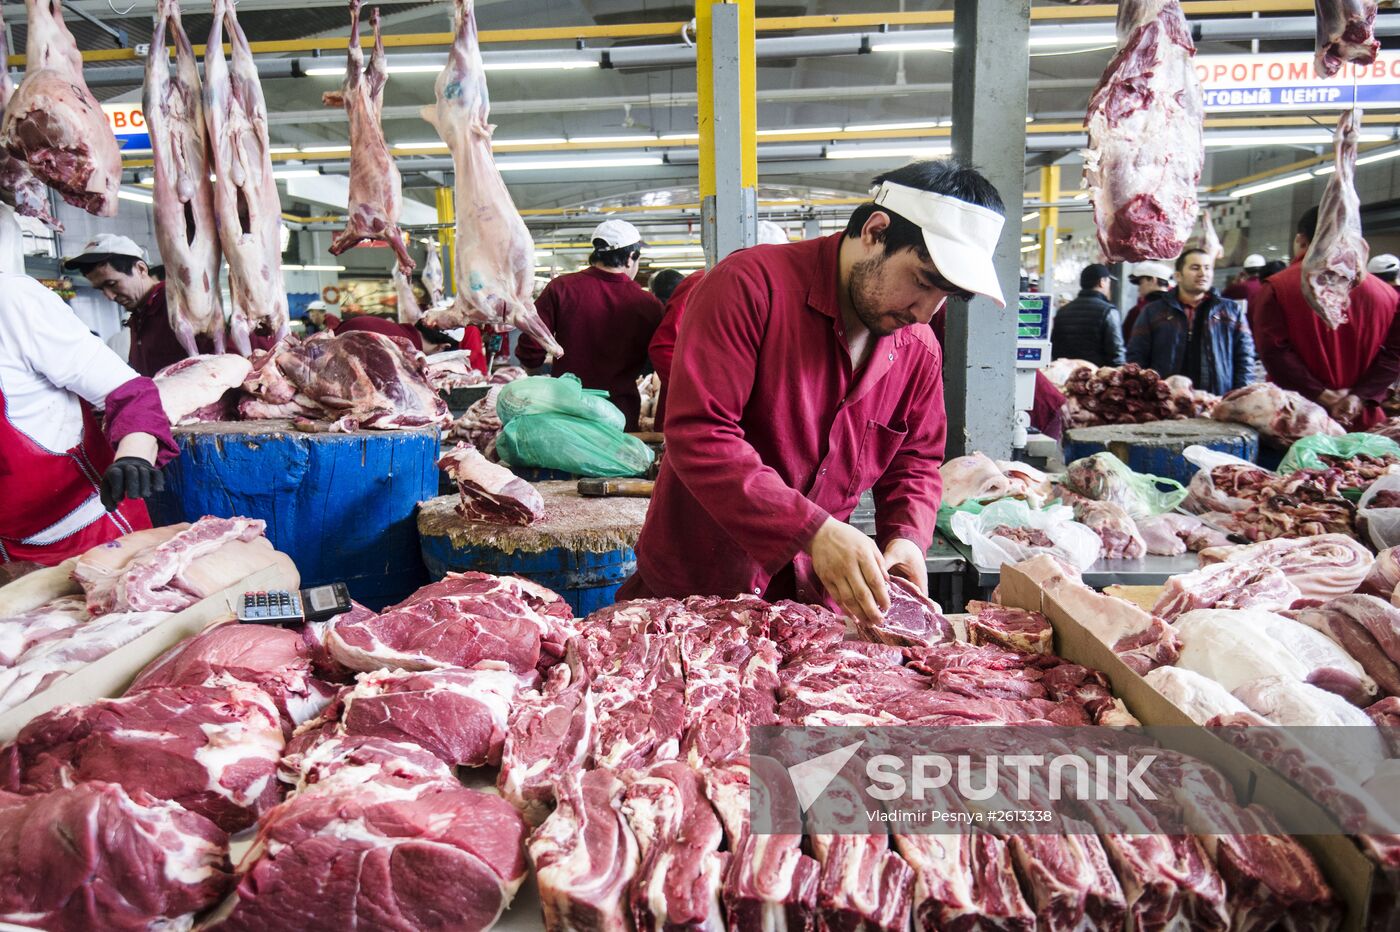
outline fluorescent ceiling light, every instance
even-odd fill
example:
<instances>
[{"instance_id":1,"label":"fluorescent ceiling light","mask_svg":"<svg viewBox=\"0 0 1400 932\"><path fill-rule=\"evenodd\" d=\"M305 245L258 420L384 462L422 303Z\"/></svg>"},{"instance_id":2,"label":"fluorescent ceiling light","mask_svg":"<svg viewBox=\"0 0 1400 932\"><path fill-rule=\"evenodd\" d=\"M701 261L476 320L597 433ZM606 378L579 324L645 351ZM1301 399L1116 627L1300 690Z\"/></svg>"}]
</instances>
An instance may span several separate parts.
<instances>
[{"instance_id":1,"label":"fluorescent ceiling light","mask_svg":"<svg viewBox=\"0 0 1400 932\"><path fill-rule=\"evenodd\" d=\"M1240 135L1234 136L1226 134L1213 135L1208 133L1205 137L1205 146L1210 147L1249 146L1328 145L1333 144L1334 138L1331 132L1322 131L1314 133L1304 133L1293 135ZM1390 140L1392 136L1382 133L1360 133L1359 142L1380 142Z\"/></svg>"},{"instance_id":2,"label":"fluorescent ceiling light","mask_svg":"<svg viewBox=\"0 0 1400 932\"><path fill-rule=\"evenodd\" d=\"M592 136L573 136L564 141L573 144L586 144L620 142L647 142L656 141L659 137L654 134L644 134L640 135L614 135Z\"/></svg>"},{"instance_id":3,"label":"fluorescent ceiling light","mask_svg":"<svg viewBox=\"0 0 1400 932\"><path fill-rule=\"evenodd\" d=\"M1033 48L1040 47L1061 47L1084 46L1117 45L1117 36L1109 33L1102 34L1080 34L1031 36L1028 41L1028 46Z\"/></svg>"},{"instance_id":4,"label":"fluorescent ceiling light","mask_svg":"<svg viewBox=\"0 0 1400 932\"><path fill-rule=\"evenodd\" d=\"M929 51L952 51L954 46L952 41L900 41L892 39L872 41L870 48L872 52L906 52Z\"/></svg>"},{"instance_id":5,"label":"fluorescent ceiling light","mask_svg":"<svg viewBox=\"0 0 1400 932\"><path fill-rule=\"evenodd\" d=\"M569 140L563 137L542 137L538 138L514 139L493 139L492 146L511 145L555 145L567 143ZM442 142L437 145L443 145Z\"/></svg>"},{"instance_id":6,"label":"fluorescent ceiling light","mask_svg":"<svg viewBox=\"0 0 1400 932\"><path fill-rule=\"evenodd\" d=\"M1031 210L1022 217L1022 223L1030 222L1038 219L1040 215L1040 210Z\"/></svg>"},{"instance_id":7,"label":"fluorescent ceiling light","mask_svg":"<svg viewBox=\"0 0 1400 932\"><path fill-rule=\"evenodd\" d=\"M284 264L282 267L283 271L301 271L324 272L336 272L345 271L346 267L342 265L304 265Z\"/></svg>"},{"instance_id":8,"label":"fluorescent ceiling light","mask_svg":"<svg viewBox=\"0 0 1400 932\"><path fill-rule=\"evenodd\" d=\"M1036 236L1029 234L1025 234L1020 237L1022 243L1028 242L1032 242L1036 240Z\"/></svg>"},{"instance_id":9,"label":"fluorescent ceiling light","mask_svg":"<svg viewBox=\"0 0 1400 932\"><path fill-rule=\"evenodd\" d=\"M268 149L269 154L293 154L301 150L294 146L275 146Z\"/></svg>"},{"instance_id":10,"label":"fluorescent ceiling light","mask_svg":"<svg viewBox=\"0 0 1400 932\"><path fill-rule=\"evenodd\" d=\"M877 131L934 128L952 125L950 120L926 120L922 121L858 124L851 124L844 127L845 131Z\"/></svg>"},{"instance_id":11,"label":"fluorescent ceiling light","mask_svg":"<svg viewBox=\"0 0 1400 932\"><path fill-rule=\"evenodd\" d=\"M348 143L339 145L327 145L305 146L300 147L300 152L307 154L342 152L347 152L351 151L351 147Z\"/></svg>"},{"instance_id":12,"label":"fluorescent ceiling light","mask_svg":"<svg viewBox=\"0 0 1400 932\"><path fill-rule=\"evenodd\" d=\"M698 139L698 131L693 132L664 134L657 137L661 140L679 140Z\"/></svg>"},{"instance_id":13,"label":"fluorescent ceiling light","mask_svg":"<svg viewBox=\"0 0 1400 932\"><path fill-rule=\"evenodd\" d=\"M1032 243L1032 244L1021 247L1020 252L1022 253L1026 253L1038 250L1040 247L1038 243Z\"/></svg>"},{"instance_id":14,"label":"fluorescent ceiling light","mask_svg":"<svg viewBox=\"0 0 1400 932\"><path fill-rule=\"evenodd\" d=\"M121 189L117 193L118 198L145 204L153 204L153 197L149 194Z\"/></svg>"},{"instance_id":15,"label":"fluorescent ceiling light","mask_svg":"<svg viewBox=\"0 0 1400 932\"><path fill-rule=\"evenodd\" d=\"M395 143L391 144L391 148L403 150L414 151L431 150L441 148L446 148L446 144L440 140L432 142L415 142Z\"/></svg>"},{"instance_id":16,"label":"fluorescent ceiling light","mask_svg":"<svg viewBox=\"0 0 1400 932\"><path fill-rule=\"evenodd\" d=\"M1356 165L1358 166L1380 162L1400 156L1400 147L1366 156L1356 159ZM1334 164L1329 164L1316 169L1311 173L1315 176L1321 176L1334 173L1336 169Z\"/></svg>"},{"instance_id":17,"label":"fluorescent ceiling light","mask_svg":"<svg viewBox=\"0 0 1400 932\"><path fill-rule=\"evenodd\" d=\"M388 65L387 74L436 73L441 71L445 65L438 63L426 63L422 64L408 64ZM308 76L342 76L346 73L346 69L343 65L338 67L318 66L304 69L302 73Z\"/></svg>"},{"instance_id":18,"label":"fluorescent ceiling light","mask_svg":"<svg viewBox=\"0 0 1400 932\"><path fill-rule=\"evenodd\" d=\"M942 158L951 154L950 147L912 146L892 146L883 147L828 149L825 154L825 158L830 159L893 158L907 157L912 158Z\"/></svg>"},{"instance_id":19,"label":"fluorescent ceiling light","mask_svg":"<svg viewBox=\"0 0 1400 932\"><path fill-rule=\"evenodd\" d=\"M1234 198L1241 198L1271 190L1288 186L1313 179L1312 171L1307 171L1296 175L1292 175L1238 188L1230 192L1230 196Z\"/></svg>"},{"instance_id":20,"label":"fluorescent ceiling light","mask_svg":"<svg viewBox=\"0 0 1400 932\"><path fill-rule=\"evenodd\" d=\"M703 246L699 243L683 245L643 246L643 254L655 256L697 254L703 252Z\"/></svg>"},{"instance_id":21,"label":"fluorescent ceiling light","mask_svg":"<svg viewBox=\"0 0 1400 932\"><path fill-rule=\"evenodd\" d=\"M825 126L821 127L803 127L784 129L758 130L756 136L770 136L808 133L819 134L832 134L842 132L842 127Z\"/></svg>"},{"instance_id":22,"label":"fluorescent ceiling light","mask_svg":"<svg viewBox=\"0 0 1400 932\"><path fill-rule=\"evenodd\" d=\"M585 158L565 158L525 161L497 161L497 168L503 171L520 170L563 170L593 168L660 166L665 161L659 156L638 156L636 157L604 158L589 159Z\"/></svg>"},{"instance_id":23,"label":"fluorescent ceiling light","mask_svg":"<svg viewBox=\"0 0 1400 932\"><path fill-rule=\"evenodd\" d=\"M602 67L598 60L574 59L557 61L488 61L483 63L484 70L489 71L550 70L567 70L596 69Z\"/></svg>"},{"instance_id":24,"label":"fluorescent ceiling light","mask_svg":"<svg viewBox=\"0 0 1400 932\"><path fill-rule=\"evenodd\" d=\"M291 169L279 171L274 170L272 174L274 178L283 179L293 178L316 177L322 175L318 169L305 168L303 169Z\"/></svg>"}]
</instances>

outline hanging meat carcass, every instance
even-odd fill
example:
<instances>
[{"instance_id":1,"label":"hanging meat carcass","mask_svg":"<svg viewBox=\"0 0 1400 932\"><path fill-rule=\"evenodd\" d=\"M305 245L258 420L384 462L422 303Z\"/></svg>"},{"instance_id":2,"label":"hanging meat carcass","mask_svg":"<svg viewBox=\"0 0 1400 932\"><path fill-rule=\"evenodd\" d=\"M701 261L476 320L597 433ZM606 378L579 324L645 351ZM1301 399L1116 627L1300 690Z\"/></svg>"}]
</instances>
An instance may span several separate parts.
<instances>
[{"instance_id":1,"label":"hanging meat carcass","mask_svg":"<svg viewBox=\"0 0 1400 932\"><path fill-rule=\"evenodd\" d=\"M421 275L422 283L428 295L428 307L435 307L443 302L445 294L445 276L440 254L441 248L438 240L434 239L426 242L426 256L424 265Z\"/></svg>"},{"instance_id":2,"label":"hanging meat carcass","mask_svg":"<svg viewBox=\"0 0 1400 932\"><path fill-rule=\"evenodd\" d=\"M1201 236L1195 241L1195 245L1206 252L1216 263L1224 257L1224 248L1214 227L1210 209L1205 207L1201 212Z\"/></svg>"},{"instance_id":3,"label":"hanging meat carcass","mask_svg":"<svg viewBox=\"0 0 1400 932\"><path fill-rule=\"evenodd\" d=\"M97 216L111 217L117 214L117 194L121 173L120 150L103 111L84 83L81 57L73 37L63 22L61 0L27 0L26 74L7 104L0 128L0 143L11 155L26 162L35 176L58 192L69 203Z\"/></svg>"},{"instance_id":4,"label":"hanging meat carcass","mask_svg":"<svg viewBox=\"0 0 1400 932\"><path fill-rule=\"evenodd\" d=\"M1090 141L1085 154L1085 176L1094 206L1100 247L1109 261L1175 258L1190 235L1198 210L1196 191L1204 159L1202 94L1192 62L1195 50L1187 23L1176 0L1127 0L1119 5L1117 25L1119 49L1091 96L1085 123Z\"/></svg>"},{"instance_id":5,"label":"hanging meat carcass","mask_svg":"<svg viewBox=\"0 0 1400 932\"><path fill-rule=\"evenodd\" d=\"M147 64L143 108L151 141L154 175L153 193L156 237L166 269L167 306L173 332L189 356L200 355L195 336L203 334L211 337L216 355L225 353L225 325L219 285L220 254L212 188L208 179L211 172L199 69L194 51L182 25L178 0L160 0ZM172 76L166 48L167 28L175 48L176 70Z\"/></svg>"},{"instance_id":6,"label":"hanging meat carcass","mask_svg":"<svg viewBox=\"0 0 1400 932\"><path fill-rule=\"evenodd\" d=\"M266 106L249 43L236 17L232 0L214 0L213 23L205 57L204 103L215 175L214 202L220 242L228 267L232 303L231 331L235 345L245 357L251 353L250 333L259 327L281 339L289 332L287 299L283 285L280 236L281 208L269 154ZM231 67L221 51L227 27L232 56Z\"/></svg>"},{"instance_id":7,"label":"hanging meat carcass","mask_svg":"<svg viewBox=\"0 0 1400 932\"><path fill-rule=\"evenodd\" d=\"M1368 66L1374 63L1381 45L1374 37L1373 27L1377 12L1377 3L1373 0L1315 0L1316 20L1316 37L1315 70L1318 77L1326 78L1335 75L1347 61Z\"/></svg>"},{"instance_id":8,"label":"hanging meat carcass","mask_svg":"<svg viewBox=\"0 0 1400 932\"><path fill-rule=\"evenodd\" d=\"M533 241L514 204L490 152L493 128L489 123L489 98L471 0L456 0L455 40L447 64L436 81L436 107L424 107L423 118L432 123L452 153L455 172L456 223L454 249L456 299L450 307L429 312L426 319L431 326L451 328L473 323L500 329L515 327L534 338L556 357L564 352L537 314L532 301L535 262Z\"/></svg>"},{"instance_id":9,"label":"hanging meat carcass","mask_svg":"<svg viewBox=\"0 0 1400 932\"><path fill-rule=\"evenodd\" d=\"M368 239L386 242L396 252L399 268L405 273L412 270L415 264L409 255L398 222L402 207L401 177L385 139L381 123L384 90L388 74L377 7L371 10L374 44L366 73L359 31L361 0L350 0L351 25L345 78L341 91L323 93L323 102L328 106L344 107L348 113L351 147L347 226L331 243L330 252L336 256Z\"/></svg>"},{"instance_id":10,"label":"hanging meat carcass","mask_svg":"<svg viewBox=\"0 0 1400 932\"><path fill-rule=\"evenodd\" d=\"M12 207L18 214L37 218L56 231L62 232L64 226L51 215L48 187L35 176L24 161L11 155L6 151L0 149L0 200ZM8 31L0 18L0 115L6 110L16 87L8 71L9 50Z\"/></svg>"},{"instance_id":11,"label":"hanging meat carcass","mask_svg":"<svg viewBox=\"0 0 1400 932\"><path fill-rule=\"evenodd\" d=\"M1335 170L1328 182L1320 202L1316 229L1302 263L1302 289L1305 299L1327 326L1334 330L1347 321L1350 291L1365 277L1370 248L1361 234L1360 205L1354 182L1360 119L1359 111L1347 110L1339 117L1335 138Z\"/></svg>"},{"instance_id":12,"label":"hanging meat carcass","mask_svg":"<svg viewBox=\"0 0 1400 932\"><path fill-rule=\"evenodd\" d=\"M422 311L410 280L400 266L395 265L391 275L395 289L397 300L397 317L399 322L411 326L415 325L422 316Z\"/></svg>"}]
</instances>

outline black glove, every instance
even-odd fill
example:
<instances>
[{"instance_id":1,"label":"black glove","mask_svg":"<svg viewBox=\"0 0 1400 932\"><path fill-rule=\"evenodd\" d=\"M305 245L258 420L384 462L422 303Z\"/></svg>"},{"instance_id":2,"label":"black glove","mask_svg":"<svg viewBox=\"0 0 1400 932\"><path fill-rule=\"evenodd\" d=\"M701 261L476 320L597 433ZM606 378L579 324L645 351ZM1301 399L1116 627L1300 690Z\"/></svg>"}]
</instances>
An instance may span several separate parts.
<instances>
[{"instance_id":1,"label":"black glove","mask_svg":"<svg viewBox=\"0 0 1400 932\"><path fill-rule=\"evenodd\" d=\"M105 472L101 484L101 501L108 512L115 511L121 501L127 498L148 498L153 492L164 490L164 478L160 470L142 458L129 456L117 459Z\"/></svg>"}]
</instances>

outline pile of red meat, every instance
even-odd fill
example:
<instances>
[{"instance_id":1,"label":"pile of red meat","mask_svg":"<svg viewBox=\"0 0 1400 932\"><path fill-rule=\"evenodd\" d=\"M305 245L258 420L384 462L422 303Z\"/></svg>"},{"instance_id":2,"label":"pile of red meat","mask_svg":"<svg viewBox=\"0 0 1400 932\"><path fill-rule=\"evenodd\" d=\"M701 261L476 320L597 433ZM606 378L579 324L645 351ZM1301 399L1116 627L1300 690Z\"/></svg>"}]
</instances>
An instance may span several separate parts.
<instances>
[{"instance_id":1,"label":"pile of red meat","mask_svg":"<svg viewBox=\"0 0 1400 932\"><path fill-rule=\"evenodd\" d=\"M1343 490L1369 484L1356 470L1337 468L1299 470L1287 475L1279 475L1260 468L1241 465L1226 465L1197 473L1190 486L1191 492L1183 505L1189 510L1206 517L1212 525L1251 541L1304 537L1333 533L1357 537L1356 505L1342 495Z\"/></svg>"},{"instance_id":2,"label":"pile of red meat","mask_svg":"<svg viewBox=\"0 0 1400 932\"><path fill-rule=\"evenodd\" d=\"M1194 390L1190 380L1180 376L1162 378L1156 371L1132 363L1119 367L1085 368L1076 370L1065 382L1064 392L1068 398L1067 417L1071 426L1077 427L1110 424L1127 424L1191 418L1207 415L1217 398L1207 393Z\"/></svg>"}]
</instances>

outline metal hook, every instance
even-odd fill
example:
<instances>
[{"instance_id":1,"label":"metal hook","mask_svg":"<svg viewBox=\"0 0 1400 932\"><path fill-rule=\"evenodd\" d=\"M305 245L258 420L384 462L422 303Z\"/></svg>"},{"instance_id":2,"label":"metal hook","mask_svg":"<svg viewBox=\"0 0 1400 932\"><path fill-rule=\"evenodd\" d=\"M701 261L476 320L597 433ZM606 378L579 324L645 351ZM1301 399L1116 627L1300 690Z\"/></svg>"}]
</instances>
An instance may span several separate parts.
<instances>
[{"instance_id":1,"label":"metal hook","mask_svg":"<svg viewBox=\"0 0 1400 932\"><path fill-rule=\"evenodd\" d=\"M687 47L694 48L695 46L694 36L696 27L696 21L693 17L688 23L683 24L680 31L682 41Z\"/></svg>"},{"instance_id":2,"label":"metal hook","mask_svg":"<svg viewBox=\"0 0 1400 932\"><path fill-rule=\"evenodd\" d=\"M126 10L118 11L111 0L106 0L110 10L117 16L126 16L133 11L139 0L133 0L132 4Z\"/></svg>"}]
</instances>

